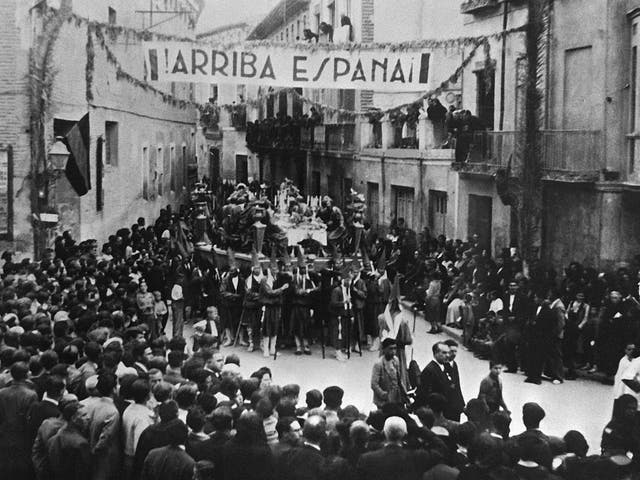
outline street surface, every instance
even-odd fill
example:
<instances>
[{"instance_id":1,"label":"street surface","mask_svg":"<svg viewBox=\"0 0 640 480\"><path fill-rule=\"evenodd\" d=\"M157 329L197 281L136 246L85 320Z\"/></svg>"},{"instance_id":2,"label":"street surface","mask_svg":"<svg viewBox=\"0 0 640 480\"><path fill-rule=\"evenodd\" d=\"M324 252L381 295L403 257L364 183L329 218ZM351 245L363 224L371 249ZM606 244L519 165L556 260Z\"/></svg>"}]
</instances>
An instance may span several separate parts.
<instances>
[{"instance_id":1,"label":"street surface","mask_svg":"<svg viewBox=\"0 0 640 480\"><path fill-rule=\"evenodd\" d=\"M588 380L565 381L563 385L555 385L545 380L540 386L524 383L524 374L512 374L502 373L504 398L512 413L511 434L517 434L524 430L521 418L521 406L527 402L537 402L546 410L546 417L540 425L545 434L562 437L568 430L577 430L584 434L590 446L590 453L599 453L602 430L610 418L612 407L612 387ZM236 347L221 348L223 353L235 352L241 357L241 372L245 377L264 365L272 370L274 383L281 385L296 383L301 386L300 403L304 403L305 392L314 388L321 391L331 385L341 386L345 391L343 406L354 405L361 411L367 412L374 408L370 386L370 377L372 365L377 357L377 353L363 351L363 355L353 354L347 362L340 362L333 358L333 350L327 348L326 360L322 359L320 347L315 344L312 356L295 356L292 349L280 351L277 360L262 357L262 351L247 353L244 348ZM480 382L489 372L489 362L475 358L472 353L460 347L457 360L460 370L462 390L466 401L477 395ZM431 335L426 333L429 325L422 317L417 316L414 338L414 357L422 369L432 359L431 348L434 342L449 339L445 334ZM189 324L184 331L189 340L192 331ZM413 315L405 310L411 326L413 325ZM407 347L407 358L411 359L411 348Z\"/></svg>"}]
</instances>

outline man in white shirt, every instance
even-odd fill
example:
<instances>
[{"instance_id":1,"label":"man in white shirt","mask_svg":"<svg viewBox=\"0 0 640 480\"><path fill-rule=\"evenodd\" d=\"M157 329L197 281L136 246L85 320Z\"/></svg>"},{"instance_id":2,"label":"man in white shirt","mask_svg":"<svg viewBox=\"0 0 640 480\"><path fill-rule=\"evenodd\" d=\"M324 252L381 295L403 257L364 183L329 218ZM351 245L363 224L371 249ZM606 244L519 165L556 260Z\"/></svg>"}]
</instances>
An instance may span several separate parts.
<instances>
[{"instance_id":1,"label":"man in white shirt","mask_svg":"<svg viewBox=\"0 0 640 480\"><path fill-rule=\"evenodd\" d=\"M628 343L625 347L625 355L620 359L617 371L614 378L613 395L614 400L625 394L630 394L638 398L638 393L635 392L623 383L623 380L633 380L640 371L640 360L635 358L634 359L635 347L635 343Z\"/></svg>"},{"instance_id":2,"label":"man in white shirt","mask_svg":"<svg viewBox=\"0 0 640 480\"><path fill-rule=\"evenodd\" d=\"M135 403L131 403L124 411L122 417L122 428L124 440L124 450L125 458L124 462L125 474L125 478L131 478L136 448L142 432L149 426L155 424L155 416L153 411L146 406L150 396L150 387L146 380L139 379L134 381L131 387L132 396Z\"/></svg>"}]
</instances>

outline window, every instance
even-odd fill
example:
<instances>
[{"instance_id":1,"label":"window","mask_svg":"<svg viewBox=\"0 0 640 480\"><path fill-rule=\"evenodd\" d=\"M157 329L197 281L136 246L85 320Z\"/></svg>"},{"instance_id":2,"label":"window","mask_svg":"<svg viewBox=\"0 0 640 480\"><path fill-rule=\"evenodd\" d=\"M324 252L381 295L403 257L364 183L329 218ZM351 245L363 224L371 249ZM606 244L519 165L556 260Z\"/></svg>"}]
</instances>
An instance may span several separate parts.
<instances>
[{"instance_id":1,"label":"window","mask_svg":"<svg viewBox=\"0 0 640 480\"><path fill-rule=\"evenodd\" d=\"M183 189L186 188L187 182L187 177L186 173L187 169L187 146L183 144L182 147L182 151L180 174L181 181L180 183Z\"/></svg>"},{"instance_id":2,"label":"window","mask_svg":"<svg viewBox=\"0 0 640 480\"><path fill-rule=\"evenodd\" d=\"M217 84L214 84L210 85L210 98L216 100L217 100L218 96L218 86Z\"/></svg>"},{"instance_id":3,"label":"window","mask_svg":"<svg viewBox=\"0 0 640 480\"><path fill-rule=\"evenodd\" d=\"M296 25L296 36L299 38L301 34L300 27L300 20L297 20Z\"/></svg>"},{"instance_id":4,"label":"window","mask_svg":"<svg viewBox=\"0 0 640 480\"><path fill-rule=\"evenodd\" d=\"M118 166L118 123L114 122L106 121L105 124L105 162L107 165Z\"/></svg>"},{"instance_id":5,"label":"window","mask_svg":"<svg viewBox=\"0 0 640 480\"><path fill-rule=\"evenodd\" d=\"M350 195L350 193L353 187L353 180L350 178L344 178L343 181L342 190L342 194L341 203L342 207L346 207L346 205Z\"/></svg>"},{"instance_id":6,"label":"window","mask_svg":"<svg viewBox=\"0 0 640 480\"><path fill-rule=\"evenodd\" d=\"M351 18L352 12L352 4L351 0L345 0L345 6L344 13L347 17Z\"/></svg>"},{"instance_id":7,"label":"window","mask_svg":"<svg viewBox=\"0 0 640 480\"><path fill-rule=\"evenodd\" d=\"M115 9L111 7L109 7L108 10L108 23L111 25L115 25L117 22L117 14Z\"/></svg>"},{"instance_id":8,"label":"window","mask_svg":"<svg viewBox=\"0 0 640 480\"><path fill-rule=\"evenodd\" d=\"M168 172L167 173L169 177L170 189L172 192L176 190L175 159L175 145L171 145L170 148L168 168Z\"/></svg>"},{"instance_id":9,"label":"window","mask_svg":"<svg viewBox=\"0 0 640 480\"><path fill-rule=\"evenodd\" d=\"M247 183L248 179L248 159L247 155L236 155L236 183Z\"/></svg>"},{"instance_id":10,"label":"window","mask_svg":"<svg viewBox=\"0 0 640 480\"><path fill-rule=\"evenodd\" d=\"M393 197L393 212L397 221L404 218L405 226L408 228L413 228L414 206L415 192L413 188L408 187L392 186Z\"/></svg>"},{"instance_id":11,"label":"window","mask_svg":"<svg viewBox=\"0 0 640 480\"><path fill-rule=\"evenodd\" d=\"M143 182L142 187L142 193L143 199L148 200L150 199L149 184L149 177L150 165L149 152L148 147L143 147L142 158L142 178Z\"/></svg>"},{"instance_id":12,"label":"window","mask_svg":"<svg viewBox=\"0 0 640 480\"><path fill-rule=\"evenodd\" d=\"M103 150L105 141L102 136L97 139L96 152L96 211L99 212L103 211L104 203L103 175Z\"/></svg>"},{"instance_id":13,"label":"window","mask_svg":"<svg viewBox=\"0 0 640 480\"><path fill-rule=\"evenodd\" d=\"M321 175L319 171L312 171L311 178L311 195L314 196L320 196L321 194L321 184L320 186L321 180Z\"/></svg>"},{"instance_id":14,"label":"window","mask_svg":"<svg viewBox=\"0 0 640 480\"><path fill-rule=\"evenodd\" d=\"M316 33L318 33L320 24L321 22L320 18L321 18L320 14L319 13L315 15L315 29Z\"/></svg>"},{"instance_id":15,"label":"window","mask_svg":"<svg viewBox=\"0 0 640 480\"><path fill-rule=\"evenodd\" d=\"M306 29L307 27L307 18L305 14L303 17L303 29Z\"/></svg>"},{"instance_id":16,"label":"window","mask_svg":"<svg viewBox=\"0 0 640 480\"><path fill-rule=\"evenodd\" d=\"M289 29L288 26L285 30L286 33L285 38L288 43L289 41Z\"/></svg>"},{"instance_id":17,"label":"window","mask_svg":"<svg viewBox=\"0 0 640 480\"><path fill-rule=\"evenodd\" d=\"M161 196L163 195L163 186L164 156L163 147L159 146L157 149L157 153L154 172L152 172L153 177L153 185L152 196L155 197L156 195Z\"/></svg>"},{"instance_id":18,"label":"window","mask_svg":"<svg viewBox=\"0 0 640 480\"><path fill-rule=\"evenodd\" d=\"M367 182L367 216L372 226L377 227L379 220L379 184L374 182Z\"/></svg>"},{"instance_id":19,"label":"window","mask_svg":"<svg viewBox=\"0 0 640 480\"><path fill-rule=\"evenodd\" d=\"M335 14L336 15L335 1L332 1L327 7L327 23L331 25L331 26L335 26L336 24Z\"/></svg>"},{"instance_id":20,"label":"window","mask_svg":"<svg viewBox=\"0 0 640 480\"><path fill-rule=\"evenodd\" d=\"M433 235L437 236L440 235L446 235L445 226L446 228L446 217L448 205L447 191L429 190L429 227Z\"/></svg>"}]
</instances>

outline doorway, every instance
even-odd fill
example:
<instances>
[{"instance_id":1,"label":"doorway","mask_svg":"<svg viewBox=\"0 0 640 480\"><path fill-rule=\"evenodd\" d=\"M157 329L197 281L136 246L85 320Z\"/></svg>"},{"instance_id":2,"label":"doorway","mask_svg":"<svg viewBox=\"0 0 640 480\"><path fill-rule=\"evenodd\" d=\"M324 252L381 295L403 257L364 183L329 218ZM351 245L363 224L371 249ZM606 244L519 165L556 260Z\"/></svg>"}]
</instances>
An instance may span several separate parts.
<instances>
[{"instance_id":1,"label":"doorway","mask_svg":"<svg viewBox=\"0 0 640 480\"><path fill-rule=\"evenodd\" d=\"M490 251L492 242L492 198L488 196L469 194L468 199L468 237L470 238L476 233L479 237L479 242L482 248Z\"/></svg>"}]
</instances>

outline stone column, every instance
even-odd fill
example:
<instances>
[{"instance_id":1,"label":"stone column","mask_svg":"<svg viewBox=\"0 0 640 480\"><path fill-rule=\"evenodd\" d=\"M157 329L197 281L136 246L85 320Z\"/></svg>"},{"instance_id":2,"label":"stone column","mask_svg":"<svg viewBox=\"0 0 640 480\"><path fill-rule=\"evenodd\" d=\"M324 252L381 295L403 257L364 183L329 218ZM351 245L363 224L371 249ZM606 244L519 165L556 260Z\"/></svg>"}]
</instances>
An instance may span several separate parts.
<instances>
[{"instance_id":1,"label":"stone column","mask_svg":"<svg viewBox=\"0 0 640 480\"><path fill-rule=\"evenodd\" d=\"M610 268L622 259L623 249L621 243L625 237L624 232L622 214L623 210L622 199L622 189L620 185L613 185L601 184L596 187L599 191L600 215L600 221L599 258L601 268Z\"/></svg>"},{"instance_id":2,"label":"stone column","mask_svg":"<svg viewBox=\"0 0 640 480\"><path fill-rule=\"evenodd\" d=\"M364 121L360 123L360 148L369 148L374 147L373 132L373 125L368 121Z\"/></svg>"},{"instance_id":3,"label":"stone column","mask_svg":"<svg viewBox=\"0 0 640 480\"><path fill-rule=\"evenodd\" d=\"M381 120L382 140L382 148L387 149L392 147L394 142L394 129L389 120L388 114Z\"/></svg>"},{"instance_id":4,"label":"stone column","mask_svg":"<svg viewBox=\"0 0 640 480\"><path fill-rule=\"evenodd\" d=\"M421 114L419 118L418 125L418 132L417 132L419 143L419 149L424 150L436 148L435 130L432 122L428 119L426 115Z\"/></svg>"}]
</instances>

